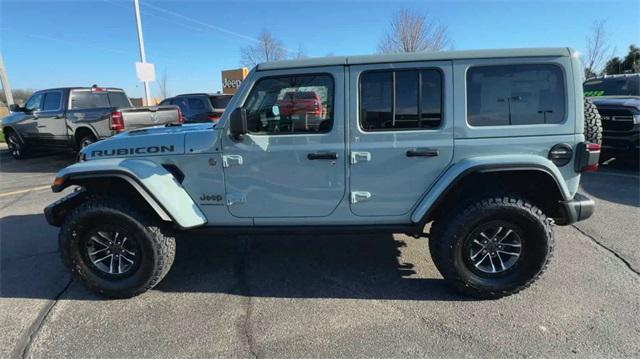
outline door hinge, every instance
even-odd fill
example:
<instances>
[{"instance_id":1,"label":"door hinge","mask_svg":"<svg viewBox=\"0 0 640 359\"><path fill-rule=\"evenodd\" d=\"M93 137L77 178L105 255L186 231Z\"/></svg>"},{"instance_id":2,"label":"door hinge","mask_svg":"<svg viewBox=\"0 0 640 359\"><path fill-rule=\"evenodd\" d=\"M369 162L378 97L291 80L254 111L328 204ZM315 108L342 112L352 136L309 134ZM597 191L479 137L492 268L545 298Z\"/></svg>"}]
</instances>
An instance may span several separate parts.
<instances>
[{"instance_id":1,"label":"door hinge","mask_svg":"<svg viewBox=\"0 0 640 359\"><path fill-rule=\"evenodd\" d=\"M351 152L351 164L355 164L359 162L367 162L371 160L371 153L369 152L361 152L353 151L355 152Z\"/></svg>"},{"instance_id":2,"label":"door hinge","mask_svg":"<svg viewBox=\"0 0 640 359\"><path fill-rule=\"evenodd\" d=\"M355 204L356 203L366 201L372 196L370 192L362 191L352 191L351 194L351 203Z\"/></svg>"},{"instance_id":3,"label":"door hinge","mask_svg":"<svg viewBox=\"0 0 640 359\"><path fill-rule=\"evenodd\" d=\"M242 165L243 163L243 157L240 155L223 155L222 157L223 163L223 167L227 168L233 165Z\"/></svg>"},{"instance_id":4,"label":"door hinge","mask_svg":"<svg viewBox=\"0 0 640 359\"><path fill-rule=\"evenodd\" d=\"M244 193L238 192L234 192L232 193L228 193L226 196L226 204L229 206L246 202L246 197Z\"/></svg>"}]
</instances>

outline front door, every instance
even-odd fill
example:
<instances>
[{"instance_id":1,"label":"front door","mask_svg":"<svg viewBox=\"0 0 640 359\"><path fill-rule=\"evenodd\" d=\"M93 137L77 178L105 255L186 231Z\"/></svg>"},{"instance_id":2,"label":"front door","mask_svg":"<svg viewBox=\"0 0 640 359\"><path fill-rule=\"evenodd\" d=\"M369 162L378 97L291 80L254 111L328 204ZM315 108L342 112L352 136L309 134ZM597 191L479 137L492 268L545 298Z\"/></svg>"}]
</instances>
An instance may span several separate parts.
<instances>
[{"instance_id":1,"label":"front door","mask_svg":"<svg viewBox=\"0 0 640 359\"><path fill-rule=\"evenodd\" d=\"M344 68L339 66L314 69L313 75L303 70L289 70L257 72L253 86L244 100L242 107L246 109L249 131L241 140L236 141L227 136L223 136L223 161L226 189L226 202L231 213L238 217L268 218L328 216L338 205L345 195L345 167L344 100Z\"/></svg>"},{"instance_id":2,"label":"front door","mask_svg":"<svg viewBox=\"0 0 640 359\"><path fill-rule=\"evenodd\" d=\"M350 98L349 136L350 140L350 194L351 210L354 214L362 216L407 215L424 194L451 162L453 155L453 108L452 63L446 62L362 65L350 67L350 94L359 94Z\"/></svg>"}]
</instances>

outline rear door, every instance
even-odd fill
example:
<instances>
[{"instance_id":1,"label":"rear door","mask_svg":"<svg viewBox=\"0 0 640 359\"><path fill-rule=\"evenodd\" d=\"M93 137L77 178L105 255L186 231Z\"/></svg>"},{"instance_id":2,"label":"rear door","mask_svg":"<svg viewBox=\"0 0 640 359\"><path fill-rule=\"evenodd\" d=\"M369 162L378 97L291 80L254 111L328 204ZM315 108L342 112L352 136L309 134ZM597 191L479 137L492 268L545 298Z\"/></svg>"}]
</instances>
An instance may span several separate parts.
<instances>
[{"instance_id":1,"label":"rear door","mask_svg":"<svg viewBox=\"0 0 640 359\"><path fill-rule=\"evenodd\" d=\"M67 134L67 127L66 120L64 115L65 111L63 102L64 94L62 90L52 90L43 93L44 99L43 97L42 107L37 120L41 140L52 143L63 143L68 139Z\"/></svg>"},{"instance_id":2,"label":"rear door","mask_svg":"<svg viewBox=\"0 0 640 359\"><path fill-rule=\"evenodd\" d=\"M409 213L423 195L451 162L453 154L452 62L445 61L396 64L355 65L350 67L350 117L349 121L350 159L350 192L351 210L354 214L362 216L404 215Z\"/></svg>"}]
</instances>

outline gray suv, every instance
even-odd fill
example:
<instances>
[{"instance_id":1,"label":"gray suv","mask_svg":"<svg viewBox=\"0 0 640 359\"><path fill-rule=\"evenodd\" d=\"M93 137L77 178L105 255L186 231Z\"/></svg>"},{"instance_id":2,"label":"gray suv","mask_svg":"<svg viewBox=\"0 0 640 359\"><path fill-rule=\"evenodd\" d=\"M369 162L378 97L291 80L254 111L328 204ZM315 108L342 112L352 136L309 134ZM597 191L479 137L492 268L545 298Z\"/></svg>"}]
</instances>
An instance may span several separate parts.
<instances>
[{"instance_id":1,"label":"gray suv","mask_svg":"<svg viewBox=\"0 0 640 359\"><path fill-rule=\"evenodd\" d=\"M428 238L432 259L445 280L460 292L480 298L497 298L515 293L531 285L546 268L554 248L553 225L567 225L591 217L595 202L578 192L582 172L596 170L600 146L585 141L581 68L579 57L569 48L446 52L319 58L258 64L245 79L219 122L137 130L85 147L81 162L60 170L52 186L54 193L75 185L79 190L44 209L48 223L60 227L59 242L63 261L75 277L100 294L115 297L131 297L152 288L167 274L175 258L175 233L209 233L213 241L218 234L310 233L401 233Z\"/></svg>"},{"instance_id":2,"label":"gray suv","mask_svg":"<svg viewBox=\"0 0 640 359\"><path fill-rule=\"evenodd\" d=\"M216 122L220 119L233 95L225 94L216 94L195 93L191 94L183 94L163 100L159 105L172 105L179 106L184 116L185 123L197 123Z\"/></svg>"}]
</instances>

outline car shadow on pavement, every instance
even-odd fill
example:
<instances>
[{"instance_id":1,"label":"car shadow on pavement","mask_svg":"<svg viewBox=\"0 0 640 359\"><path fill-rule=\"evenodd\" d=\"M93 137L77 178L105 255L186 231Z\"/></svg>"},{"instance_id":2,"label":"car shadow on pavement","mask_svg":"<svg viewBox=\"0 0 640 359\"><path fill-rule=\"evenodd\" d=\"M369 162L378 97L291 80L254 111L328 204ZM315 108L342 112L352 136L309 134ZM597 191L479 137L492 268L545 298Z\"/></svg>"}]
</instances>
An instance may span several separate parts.
<instances>
[{"instance_id":1,"label":"car shadow on pavement","mask_svg":"<svg viewBox=\"0 0 640 359\"><path fill-rule=\"evenodd\" d=\"M412 241L415 248L407 248L406 243L389 234L356 235L259 236L251 235L228 238L208 238L204 236L178 236L176 259L173 268L156 289L168 292L218 292L257 297L292 298L335 298L409 300L469 300L452 291L441 278L426 278L416 273L416 267L413 263L405 262L400 258L409 258L420 262L421 271L430 266L429 273L437 273L431 265L426 241ZM401 252L410 249L410 253L401 256Z\"/></svg>"},{"instance_id":2,"label":"car shadow on pavement","mask_svg":"<svg viewBox=\"0 0 640 359\"><path fill-rule=\"evenodd\" d=\"M586 173L581 176L580 186L587 194L599 199L615 203L636 207L640 207L640 177L636 168L629 164L619 163L615 166L611 165L603 166L595 173Z\"/></svg>"},{"instance_id":3,"label":"car shadow on pavement","mask_svg":"<svg viewBox=\"0 0 640 359\"><path fill-rule=\"evenodd\" d=\"M388 234L315 236L240 236L210 237L185 233L178 236L176 257L172 268L165 278L154 290L165 292L194 293L220 293L244 296L286 298L324 298L463 301L468 299L453 292L440 277L426 278L424 272L437 273L431 264L426 241L411 241L411 248L406 248L406 242ZM26 298L55 299L68 287L70 276L62 264L57 249L57 229L46 225L43 215L30 215L7 216L0 220L1 252L0 298ZM68 300L104 300L75 282L62 296ZM415 265L404 260L419 262L421 274L417 274Z\"/></svg>"}]
</instances>

